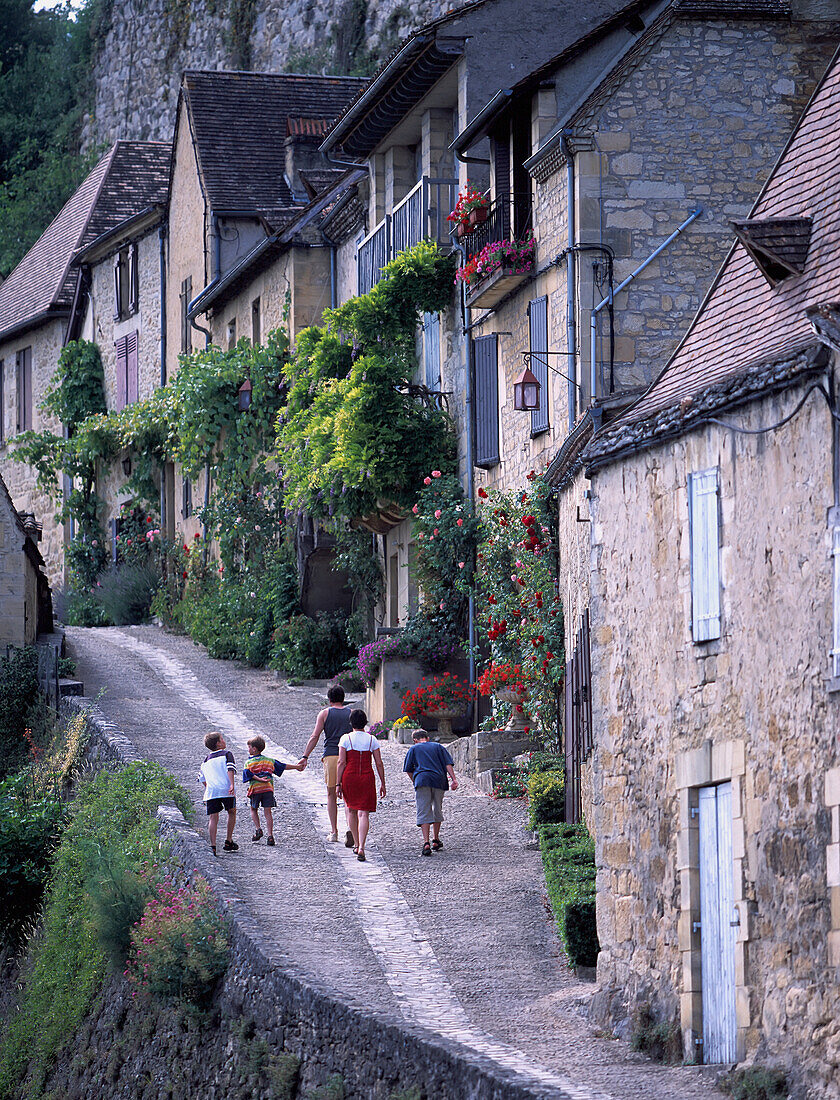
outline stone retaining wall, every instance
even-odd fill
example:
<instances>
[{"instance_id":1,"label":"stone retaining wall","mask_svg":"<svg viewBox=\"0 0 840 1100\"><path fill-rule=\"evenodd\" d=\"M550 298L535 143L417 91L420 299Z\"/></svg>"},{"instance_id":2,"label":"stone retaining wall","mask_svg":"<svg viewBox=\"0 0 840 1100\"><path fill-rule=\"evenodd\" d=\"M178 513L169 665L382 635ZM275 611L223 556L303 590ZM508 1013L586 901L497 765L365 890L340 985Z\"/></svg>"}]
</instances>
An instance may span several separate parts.
<instances>
[{"instance_id":1,"label":"stone retaining wall","mask_svg":"<svg viewBox=\"0 0 840 1100\"><path fill-rule=\"evenodd\" d=\"M221 1023L214 1023L212 1041L198 1029L172 1027L173 1035L149 1034L148 1042L131 1057L121 1033L135 1026L126 983L114 982L88 1031L98 1037L90 1050L75 1047L73 1063L58 1067L63 1096L90 1096L95 1085L107 1079L109 1097L150 1100L197 1095L197 1088L220 1085L228 1079L231 1058L244 1062L234 1022L252 1020L274 1054L284 1051L301 1059L300 1095L340 1073L348 1100L388 1100L415 1087L429 1100L523 1100L559 1095L554 1091L520 1086L515 1078L484 1056L400 1019L388 1019L374 1010L343 1000L315 982L295 976L286 969L292 961L276 954L230 881L220 871L205 842L172 804L159 808L160 831L186 875L203 874L232 923L232 959L216 999ZM87 700L76 698L63 701L69 713L86 710L90 735L86 758L95 766L141 760L132 743ZM147 1064L159 1047L171 1054L177 1048L178 1088L174 1088L171 1062L163 1074ZM248 1096L273 1095L269 1092L248 1092Z\"/></svg>"}]
</instances>

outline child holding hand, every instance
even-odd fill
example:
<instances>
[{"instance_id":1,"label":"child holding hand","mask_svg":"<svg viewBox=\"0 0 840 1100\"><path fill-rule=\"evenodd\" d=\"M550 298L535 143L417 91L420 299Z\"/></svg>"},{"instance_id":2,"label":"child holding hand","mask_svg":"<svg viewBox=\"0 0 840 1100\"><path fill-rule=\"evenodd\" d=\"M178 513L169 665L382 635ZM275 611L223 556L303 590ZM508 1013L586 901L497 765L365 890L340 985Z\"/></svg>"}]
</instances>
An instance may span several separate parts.
<instances>
[{"instance_id":1,"label":"child holding hand","mask_svg":"<svg viewBox=\"0 0 840 1100\"><path fill-rule=\"evenodd\" d=\"M305 761L301 760L298 764L286 764L264 755L265 741L261 736L256 736L248 740L247 745L250 754L243 771L243 781L247 783L251 817L255 830L252 841L257 843L265 835L260 825L259 808L263 808L267 834L266 845L275 846L272 809L277 806L274 794L274 776L283 774L286 769L300 771L304 771Z\"/></svg>"}]
</instances>

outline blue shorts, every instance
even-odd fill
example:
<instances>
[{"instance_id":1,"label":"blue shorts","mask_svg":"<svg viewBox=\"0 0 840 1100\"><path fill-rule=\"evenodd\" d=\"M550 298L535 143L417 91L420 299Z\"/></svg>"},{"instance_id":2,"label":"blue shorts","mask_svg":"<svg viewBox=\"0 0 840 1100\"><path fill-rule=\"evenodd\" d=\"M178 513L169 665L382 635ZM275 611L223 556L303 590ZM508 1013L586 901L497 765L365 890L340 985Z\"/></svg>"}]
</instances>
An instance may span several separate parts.
<instances>
[{"instance_id":1,"label":"blue shorts","mask_svg":"<svg viewBox=\"0 0 840 1100\"><path fill-rule=\"evenodd\" d=\"M205 803L207 816L219 813L223 809L229 813L235 808L236 802L235 796L209 799Z\"/></svg>"},{"instance_id":2,"label":"blue shorts","mask_svg":"<svg viewBox=\"0 0 840 1100\"><path fill-rule=\"evenodd\" d=\"M250 805L253 810L257 810L261 807L266 808L273 808L277 805L273 791L263 791L250 796Z\"/></svg>"}]
</instances>

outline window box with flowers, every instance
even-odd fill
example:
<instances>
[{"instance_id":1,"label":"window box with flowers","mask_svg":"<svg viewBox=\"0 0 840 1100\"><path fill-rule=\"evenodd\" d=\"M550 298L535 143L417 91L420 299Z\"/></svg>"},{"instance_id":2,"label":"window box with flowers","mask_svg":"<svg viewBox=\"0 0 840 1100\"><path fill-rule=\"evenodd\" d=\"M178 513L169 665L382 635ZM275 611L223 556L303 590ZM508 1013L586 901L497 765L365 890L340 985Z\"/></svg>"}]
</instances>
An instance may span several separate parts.
<instances>
[{"instance_id":1,"label":"window box with flowers","mask_svg":"<svg viewBox=\"0 0 840 1100\"><path fill-rule=\"evenodd\" d=\"M457 235L459 239L465 236L479 225L484 223L488 219L490 205L488 197L467 183L465 190L459 193L456 205L452 212L447 216L447 220L455 225Z\"/></svg>"},{"instance_id":2,"label":"window box with flowers","mask_svg":"<svg viewBox=\"0 0 840 1100\"><path fill-rule=\"evenodd\" d=\"M531 234L520 240L501 240L489 242L481 251L456 272L456 280L466 284L466 302L468 306L491 308L530 276L534 268L536 244Z\"/></svg>"}]
</instances>

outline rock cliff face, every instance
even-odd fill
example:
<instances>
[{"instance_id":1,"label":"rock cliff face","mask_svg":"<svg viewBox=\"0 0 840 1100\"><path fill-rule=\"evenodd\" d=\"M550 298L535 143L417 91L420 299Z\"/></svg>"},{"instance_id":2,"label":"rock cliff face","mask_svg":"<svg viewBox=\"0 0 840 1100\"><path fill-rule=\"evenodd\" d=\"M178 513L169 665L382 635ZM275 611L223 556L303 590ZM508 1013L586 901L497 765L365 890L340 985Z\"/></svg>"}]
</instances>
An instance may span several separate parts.
<instances>
[{"instance_id":1,"label":"rock cliff face","mask_svg":"<svg viewBox=\"0 0 840 1100\"><path fill-rule=\"evenodd\" d=\"M339 0L102 0L94 74L93 110L83 129L83 146L120 139L167 139L171 136L181 72L187 68L364 75L372 71L406 34L447 10L463 5L463 0Z\"/></svg>"}]
</instances>

